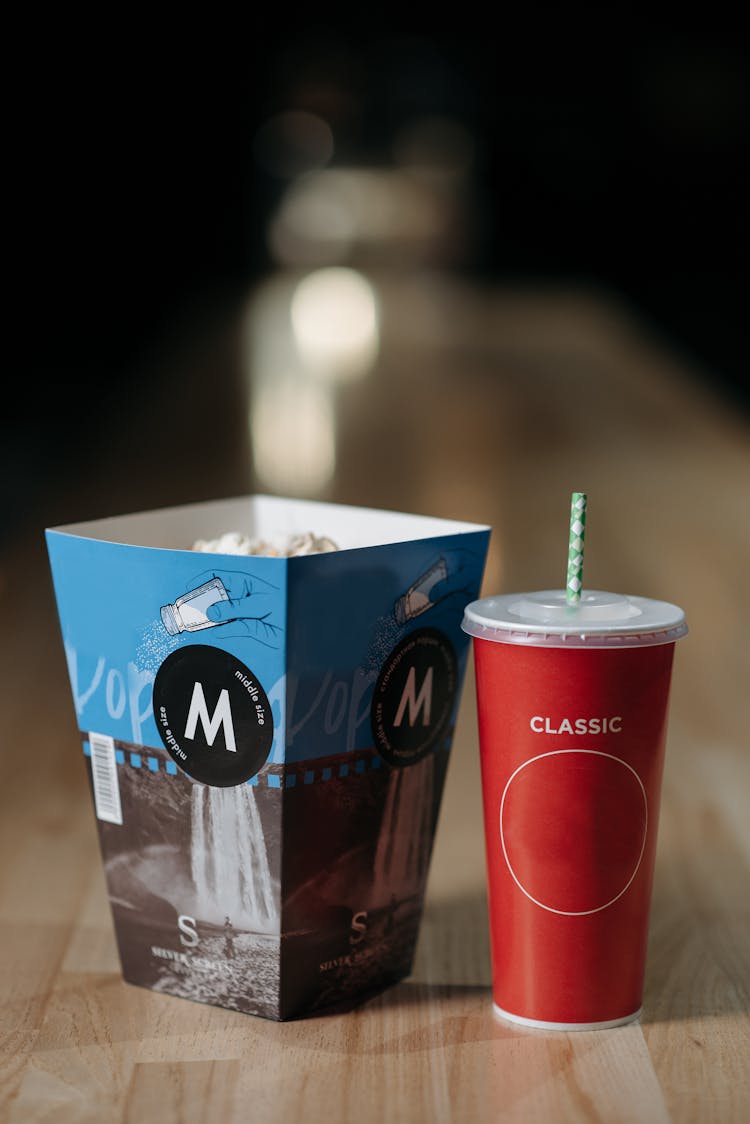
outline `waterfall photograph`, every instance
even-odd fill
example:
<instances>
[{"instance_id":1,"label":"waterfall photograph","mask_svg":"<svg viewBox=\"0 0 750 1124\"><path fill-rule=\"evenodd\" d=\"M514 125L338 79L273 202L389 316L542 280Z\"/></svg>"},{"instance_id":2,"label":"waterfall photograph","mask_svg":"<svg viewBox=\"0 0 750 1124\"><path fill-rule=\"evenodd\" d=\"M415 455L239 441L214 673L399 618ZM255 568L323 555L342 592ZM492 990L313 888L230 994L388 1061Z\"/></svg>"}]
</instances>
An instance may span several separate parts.
<instances>
[{"instance_id":1,"label":"waterfall photograph","mask_svg":"<svg viewBox=\"0 0 750 1124\"><path fill-rule=\"evenodd\" d=\"M132 764L145 758L133 746L119 772L125 834L119 825L98 820L108 890L125 980L158 992L277 1019L347 1000L410 972L448 756L439 750L406 767L391 767L371 751L357 760L346 754L296 766L304 782L271 787L262 775L257 784L218 788L166 770L166 751L148 749L149 768Z\"/></svg>"},{"instance_id":2,"label":"waterfall photograph","mask_svg":"<svg viewBox=\"0 0 750 1124\"><path fill-rule=\"evenodd\" d=\"M280 919L280 849L278 835L282 792L262 786L211 787L162 771L144 774L143 770L126 766L120 770L123 816L129 827L126 850L121 846L122 831L115 825L99 823L108 859L104 867L126 980L167 994L277 1018L279 1001Z\"/></svg>"},{"instance_id":3,"label":"waterfall photograph","mask_svg":"<svg viewBox=\"0 0 750 1124\"><path fill-rule=\"evenodd\" d=\"M372 900L374 907L395 900L401 901L422 895L426 878L432 841L435 759L431 754L413 766L391 771L382 823L377 843L373 873Z\"/></svg>"},{"instance_id":4,"label":"waterfall photograph","mask_svg":"<svg viewBox=\"0 0 750 1124\"><path fill-rule=\"evenodd\" d=\"M208 922L225 923L228 918L232 924L256 933L279 932L278 889L274 891L261 820L257 806L256 789L243 785L232 788L219 788L193 784L191 800L191 873L195 897L193 908L196 917Z\"/></svg>"}]
</instances>

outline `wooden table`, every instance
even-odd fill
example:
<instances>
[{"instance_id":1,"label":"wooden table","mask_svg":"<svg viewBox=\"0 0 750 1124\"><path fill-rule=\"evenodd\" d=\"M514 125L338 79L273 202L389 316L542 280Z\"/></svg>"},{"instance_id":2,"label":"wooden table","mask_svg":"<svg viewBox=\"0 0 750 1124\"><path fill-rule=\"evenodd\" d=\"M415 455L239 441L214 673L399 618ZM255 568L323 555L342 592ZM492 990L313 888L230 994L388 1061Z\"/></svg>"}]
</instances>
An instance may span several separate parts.
<instances>
[{"instance_id":1,"label":"wooden table","mask_svg":"<svg viewBox=\"0 0 750 1124\"><path fill-rule=\"evenodd\" d=\"M644 1010L641 1022L607 1032L547 1033L514 1028L492 1018L473 670L469 667L438 831L416 961L411 978L353 1011L281 1024L157 994L122 983L42 538L45 524L274 488L253 461L246 420L269 376L247 336L272 332L270 308L283 311L296 278L278 275L254 293L196 317L153 355L150 388L96 432L61 471L0 559L4 768L0 793L0 975L2 979L0 1117L13 1122L201 1121L537 1121L738 1122L750 1119L750 773L749 736L750 426L627 310L593 292L480 290L447 276L373 274L380 301L380 341L373 370L325 390L336 464L330 480L320 475L313 494L338 501L486 522L494 528L483 592L560 586L564 573L569 492L580 488L590 495L585 584L672 600L685 607L692 632L677 649Z\"/></svg>"}]
</instances>

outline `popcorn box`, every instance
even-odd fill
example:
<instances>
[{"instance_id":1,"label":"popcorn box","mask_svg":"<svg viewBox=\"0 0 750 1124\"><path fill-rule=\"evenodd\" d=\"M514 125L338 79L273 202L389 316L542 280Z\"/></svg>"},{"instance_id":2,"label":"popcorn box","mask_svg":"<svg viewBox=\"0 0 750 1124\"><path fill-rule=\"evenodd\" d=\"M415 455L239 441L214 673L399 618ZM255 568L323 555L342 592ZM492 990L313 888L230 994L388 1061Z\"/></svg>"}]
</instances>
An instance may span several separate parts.
<instances>
[{"instance_id":1,"label":"popcorn box","mask_svg":"<svg viewBox=\"0 0 750 1124\"><path fill-rule=\"evenodd\" d=\"M353 1002L406 976L411 970L432 846L470 642L460 626L465 606L478 596L486 558L489 527L415 515L263 496L248 496L51 528L46 537L72 696L93 803L124 980L157 991L275 1019L299 1017L332 1004ZM195 552L193 543L236 529L265 541L305 530L331 537L341 549L299 557L246 556Z\"/></svg>"}]
</instances>

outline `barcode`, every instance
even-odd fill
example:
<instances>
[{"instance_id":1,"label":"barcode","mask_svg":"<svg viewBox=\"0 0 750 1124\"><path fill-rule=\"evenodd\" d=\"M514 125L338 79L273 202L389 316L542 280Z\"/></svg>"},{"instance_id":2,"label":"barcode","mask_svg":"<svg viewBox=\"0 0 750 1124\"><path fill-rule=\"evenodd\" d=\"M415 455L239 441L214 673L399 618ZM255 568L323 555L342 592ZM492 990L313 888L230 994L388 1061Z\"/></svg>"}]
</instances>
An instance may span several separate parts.
<instances>
[{"instance_id":1,"label":"barcode","mask_svg":"<svg viewBox=\"0 0 750 1124\"><path fill-rule=\"evenodd\" d=\"M106 735L89 732L89 741L91 752L92 773L96 814L99 819L119 825L123 823L114 742L113 738Z\"/></svg>"}]
</instances>

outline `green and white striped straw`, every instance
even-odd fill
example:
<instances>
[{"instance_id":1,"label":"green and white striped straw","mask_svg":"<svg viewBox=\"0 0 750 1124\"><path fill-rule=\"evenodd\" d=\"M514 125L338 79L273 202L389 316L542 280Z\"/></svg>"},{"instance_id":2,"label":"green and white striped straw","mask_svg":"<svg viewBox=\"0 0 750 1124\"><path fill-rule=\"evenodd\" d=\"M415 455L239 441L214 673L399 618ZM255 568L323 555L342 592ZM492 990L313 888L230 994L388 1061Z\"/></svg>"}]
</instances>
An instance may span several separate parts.
<instances>
[{"instance_id":1,"label":"green and white striped straw","mask_svg":"<svg viewBox=\"0 0 750 1124\"><path fill-rule=\"evenodd\" d=\"M566 603L571 605L579 603L581 599L583 571L585 526L586 521L587 497L585 493L573 492L571 500L569 542L566 586Z\"/></svg>"}]
</instances>

